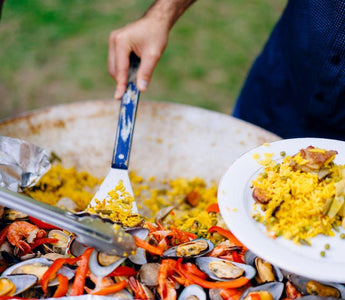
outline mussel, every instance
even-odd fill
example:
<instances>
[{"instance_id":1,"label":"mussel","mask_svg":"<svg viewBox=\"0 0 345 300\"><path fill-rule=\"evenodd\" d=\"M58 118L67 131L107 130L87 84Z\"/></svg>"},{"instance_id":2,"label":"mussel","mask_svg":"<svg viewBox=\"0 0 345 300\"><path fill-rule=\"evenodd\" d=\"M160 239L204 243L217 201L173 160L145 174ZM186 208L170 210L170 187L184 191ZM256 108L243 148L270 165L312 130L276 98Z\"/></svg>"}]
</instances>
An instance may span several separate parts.
<instances>
[{"instance_id":1,"label":"mussel","mask_svg":"<svg viewBox=\"0 0 345 300\"><path fill-rule=\"evenodd\" d=\"M214 244L210 241L206 239L198 238L171 248L167 250L163 253L163 256L168 257L172 257L177 258L175 257L194 258L199 257L205 255L214 249Z\"/></svg>"},{"instance_id":2,"label":"mussel","mask_svg":"<svg viewBox=\"0 0 345 300\"><path fill-rule=\"evenodd\" d=\"M255 254L249 250L245 253L244 259L246 263L256 268L257 273L256 280L259 284L267 282L279 281L283 281L284 276L279 268L273 265L267 261L259 257Z\"/></svg>"},{"instance_id":3,"label":"mussel","mask_svg":"<svg viewBox=\"0 0 345 300\"><path fill-rule=\"evenodd\" d=\"M35 275L31 274L16 274L12 275L7 275L0 278L1 282L0 287L1 285L0 291L1 289L1 295L6 295L15 296L22 293L32 287L37 283L38 279L39 278ZM13 290L9 293L3 294L4 290L2 289L5 287L10 283L9 282L14 286L14 290Z\"/></svg>"},{"instance_id":4,"label":"mussel","mask_svg":"<svg viewBox=\"0 0 345 300\"><path fill-rule=\"evenodd\" d=\"M268 283L267 283L248 288L241 296L240 300L247 300L251 299L251 295L252 293L259 294L261 300L279 300L281 297L283 293L284 289L284 284L281 282L270 282Z\"/></svg>"},{"instance_id":5,"label":"mussel","mask_svg":"<svg viewBox=\"0 0 345 300\"><path fill-rule=\"evenodd\" d=\"M6 269L2 274L2 276L6 276L16 274L31 274L36 276L39 281L44 273L49 267L53 262L53 261L40 257L42 258L35 258L23 261L12 266ZM74 271L66 266L64 266L58 271L70 279L74 277ZM53 286L58 284L58 281L55 279L49 283L49 286Z\"/></svg>"},{"instance_id":6,"label":"mussel","mask_svg":"<svg viewBox=\"0 0 345 300\"><path fill-rule=\"evenodd\" d=\"M287 278L300 293L304 295L313 295L322 297L345 298L345 287L343 284L327 282L321 282L308 278L294 274L287 274Z\"/></svg>"},{"instance_id":7,"label":"mussel","mask_svg":"<svg viewBox=\"0 0 345 300\"><path fill-rule=\"evenodd\" d=\"M196 262L197 266L211 278L215 280L222 281L226 281L238 278L244 276L249 279L253 279L256 273L254 268L250 265L233 262L227 260L214 257L200 257L196 258Z\"/></svg>"}]
</instances>

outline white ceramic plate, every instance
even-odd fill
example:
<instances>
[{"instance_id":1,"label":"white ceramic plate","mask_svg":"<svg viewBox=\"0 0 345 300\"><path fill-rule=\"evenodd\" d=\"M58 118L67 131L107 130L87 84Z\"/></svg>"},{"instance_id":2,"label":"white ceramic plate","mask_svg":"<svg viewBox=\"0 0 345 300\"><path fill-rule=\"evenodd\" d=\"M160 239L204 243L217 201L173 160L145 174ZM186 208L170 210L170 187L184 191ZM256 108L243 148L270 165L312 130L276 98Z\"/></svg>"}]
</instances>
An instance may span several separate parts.
<instances>
[{"instance_id":1,"label":"white ceramic plate","mask_svg":"<svg viewBox=\"0 0 345 300\"><path fill-rule=\"evenodd\" d=\"M287 155L292 155L297 153L300 149L305 148L311 145L317 147L329 150L337 150L338 154L335 159L335 163L340 164L345 164L345 142L327 139L307 138L301 138L299 139L293 139L283 140L263 145L248 152L237 159L230 167L223 176L218 187L218 201L221 213L227 226L238 239L247 247L259 256L284 270L308 277L316 280L338 282L345 283L345 239L340 239L339 234L345 232L342 230L333 237L328 237L319 235L311 240L312 244L311 246L298 245L282 237L274 239L270 238L266 233L266 228L252 219L251 214L254 201L251 195L251 182L262 168L253 157L254 154L260 154L262 158L264 153L274 153L273 159L277 160L281 160L280 152L285 151ZM324 247L326 243L330 244L330 250L325 250ZM325 257L320 256L320 251L326 251Z\"/></svg>"}]
</instances>

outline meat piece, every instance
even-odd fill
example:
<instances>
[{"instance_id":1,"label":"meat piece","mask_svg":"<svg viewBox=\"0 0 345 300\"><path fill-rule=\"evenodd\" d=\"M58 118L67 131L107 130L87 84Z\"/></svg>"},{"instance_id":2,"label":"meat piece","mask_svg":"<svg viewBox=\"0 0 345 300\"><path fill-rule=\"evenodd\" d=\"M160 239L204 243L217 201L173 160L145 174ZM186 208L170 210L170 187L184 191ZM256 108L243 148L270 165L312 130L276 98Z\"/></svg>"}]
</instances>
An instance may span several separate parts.
<instances>
[{"instance_id":1,"label":"meat piece","mask_svg":"<svg viewBox=\"0 0 345 300\"><path fill-rule=\"evenodd\" d=\"M271 199L268 197L266 191L261 188L255 187L253 190L252 196L256 202L260 203L261 204L267 204Z\"/></svg>"},{"instance_id":2,"label":"meat piece","mask_svg":"<svg viewBox=\"0 0 345 300\"><path fill-rule=\"evenodd\" d=\"M194 191L192 191L186 195L186 199L185 199L187 203L194 207L196 207L198 204L202 196L198 192L193 190Z\"/></svg>"},{"instance_id":3,"label":"meat piece","mask_svg":"<svg viewBox=\"0 0 345 300\"><path fill-rule=\"evenodd\" d=\"M292 164L292 166L297 169L301 170L305 172L319 172L324 166L327 161L337 154L339 153L335 150L331 150L323 152L311 151L316 148L312 146L310 146L305 149L301 149L299 153L301 154L301 156L304 160L308 160L308 163L304 164L299 164L295 161L293 159Z\"/></svg>"}]
</instances>

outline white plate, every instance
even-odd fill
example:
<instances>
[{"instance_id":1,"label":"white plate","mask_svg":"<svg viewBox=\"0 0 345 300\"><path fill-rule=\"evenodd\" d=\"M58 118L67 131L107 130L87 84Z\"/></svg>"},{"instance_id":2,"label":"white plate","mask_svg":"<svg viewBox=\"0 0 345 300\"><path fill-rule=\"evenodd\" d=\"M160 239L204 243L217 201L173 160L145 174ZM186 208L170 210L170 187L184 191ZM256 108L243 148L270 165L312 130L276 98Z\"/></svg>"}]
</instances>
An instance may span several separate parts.
<instances>
[{"instance_id":1,"label":"white plate","mask_svg":"<svg viewBox=\"0 0 345 300\"><path fill-rule=\"evenodd\" d=\"M253 157L254 154L260 154L262 158L264 153L274 153L273 159L277 160L281 160L280 152L285 151L287 155L292 155L297 153L300 149L305 148L311 145L317 147L329 150L337 150L338 154L335 159L335 163L340 164L345 164L345 142L327 139L307 138L301 138L295 139L282 140L258 147L246 153L240 157L234 162L223 176L218 187L218 201L221 213L227 226L240 241L257 255L265 259L275 265L287 271L308 277L316 280L338 282L345 283L345 239L340 239L339 234L345 232L342 230L333 237L328 237L319 235L311 240L312 244L311 246L298 245L282 237L274 239L270 238L266 233L266 228L252 219L251 214L254 201L251 195L251 182L262 168ZM325 251L324 247L326 243L330 244L330 249ZM326 252L325 258L320 255L321 250Z\"/></svg>"}]
</instances>

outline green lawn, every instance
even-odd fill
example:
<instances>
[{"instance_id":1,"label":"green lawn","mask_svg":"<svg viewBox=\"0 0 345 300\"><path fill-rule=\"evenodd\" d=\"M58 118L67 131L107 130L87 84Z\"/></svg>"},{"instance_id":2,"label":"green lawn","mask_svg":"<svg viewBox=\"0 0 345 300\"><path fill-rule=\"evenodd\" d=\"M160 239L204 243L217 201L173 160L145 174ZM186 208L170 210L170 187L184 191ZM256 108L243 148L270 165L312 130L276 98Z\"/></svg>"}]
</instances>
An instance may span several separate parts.
<instances>
[{"instance_id":1,"label":"green lawn","mask_svg":"<svg viewBox=\"0 0 345 300\"><path fill-rule=\"evenodd\" d=\"M107 0L94 1L90 0L5 0L0 27L0 99L1 103L0 118L9 117L21 112L41 107L70 102L93 99L108 99L113 97L114 83L107 72L107 50L108 36L110 32L140 17L153 1L141 0L111 1ZM148 92L142 95L142 99L176 102L198 106L227 113L231 112L234 102L244 80L248 69L263 45L286 3L282 0L219 0L215 1L199 0L185 13L172 30L168 46L155 72Z\"/></svg>"}]
</instances>

